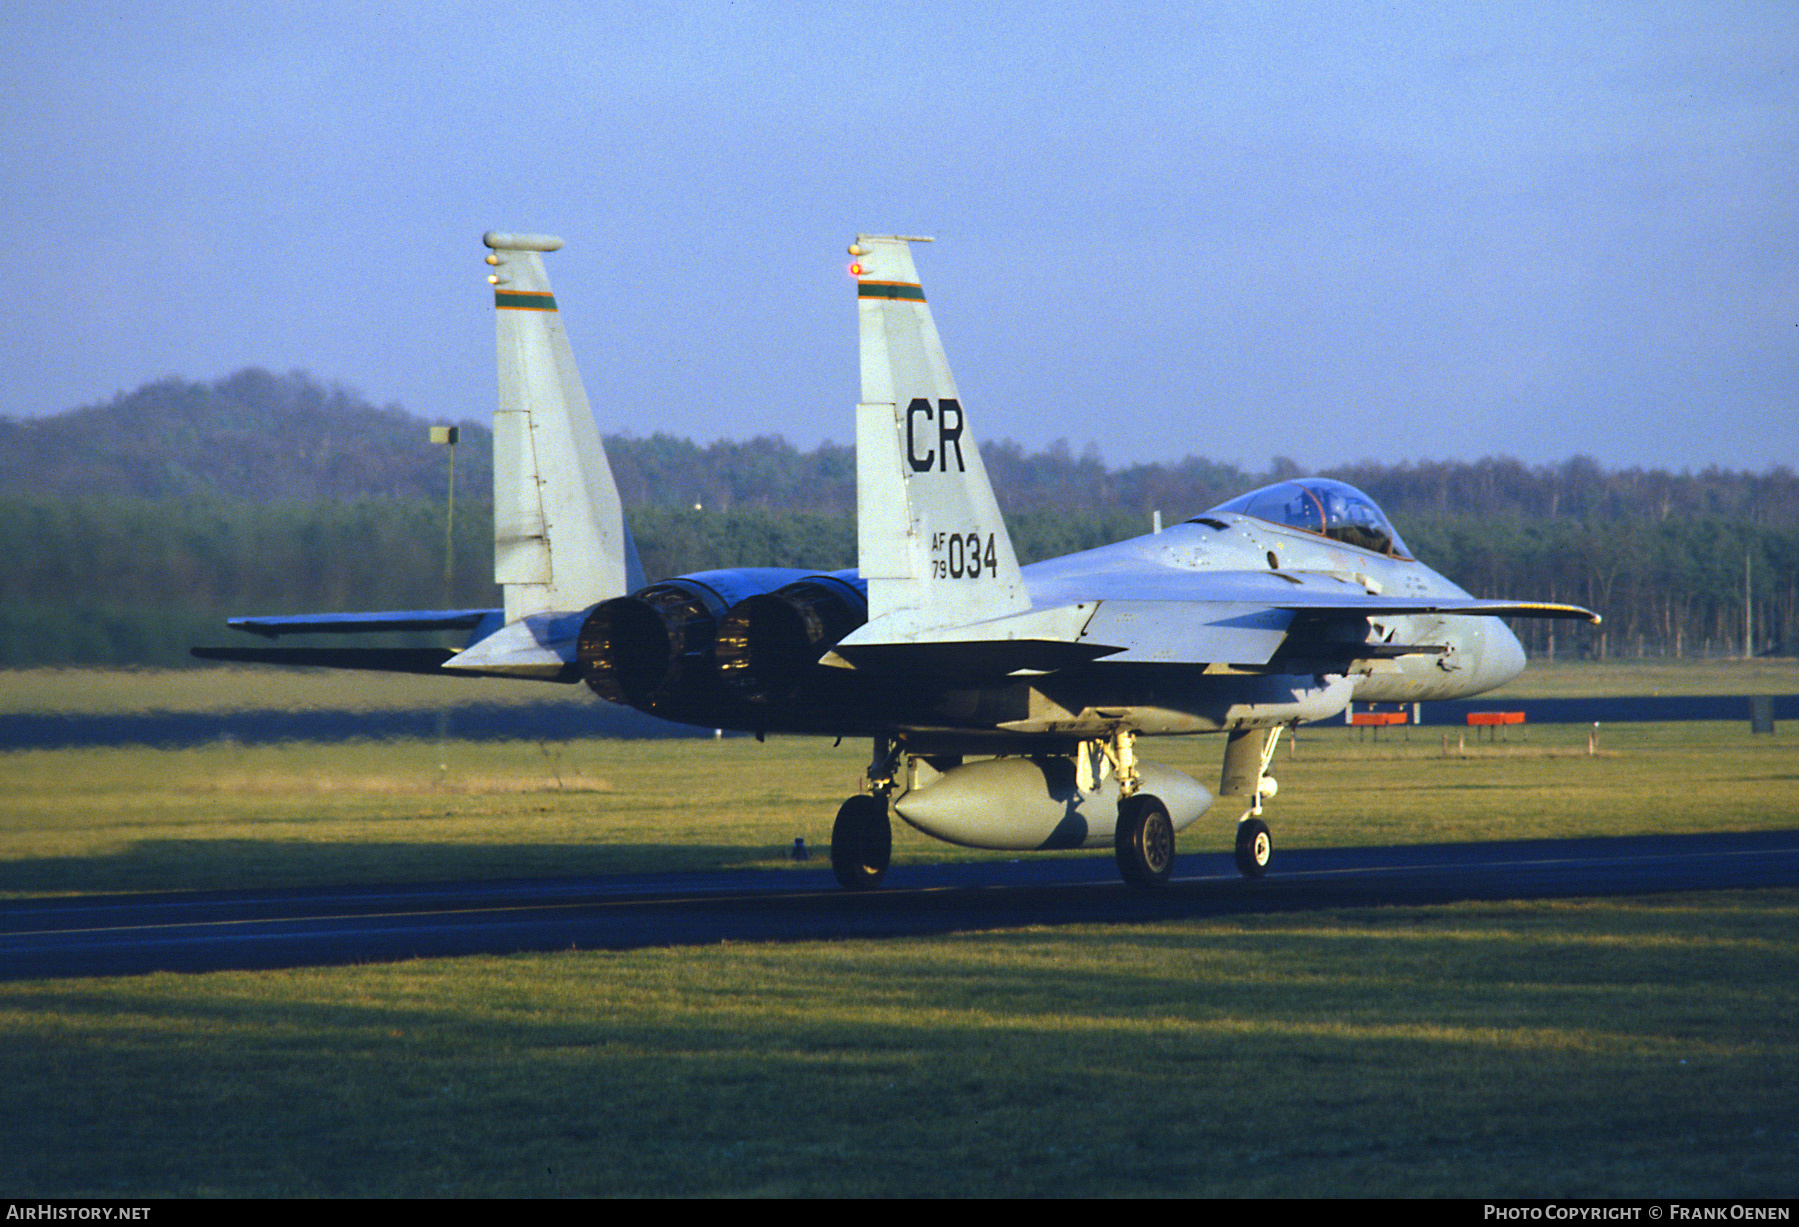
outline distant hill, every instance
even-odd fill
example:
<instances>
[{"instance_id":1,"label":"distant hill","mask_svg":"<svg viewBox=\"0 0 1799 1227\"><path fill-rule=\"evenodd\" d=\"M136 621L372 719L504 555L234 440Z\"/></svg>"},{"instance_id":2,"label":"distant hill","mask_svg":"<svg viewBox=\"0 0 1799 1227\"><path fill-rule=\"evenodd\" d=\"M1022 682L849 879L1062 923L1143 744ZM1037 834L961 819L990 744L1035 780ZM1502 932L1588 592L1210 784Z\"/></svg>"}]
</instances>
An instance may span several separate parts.
<instances>
[{"instance_id":1,"label":"distant hill","mask_svg":"<svg viewBox=\"0 0 1799 1227\"><path fill-rule=\"evenodd\" d=\"M444 450L428 443L427 423L394 405L377 408L341 386L327 388L302 371L279 375L250 367L209 385L171 377L119 395L109 402L27 421L0 419L0 494L188 500L207 497L253 501L428 497L443 498L447 476ZM466 423L458 453L458 493L485 498L491 492L491 443L487 429Z\"/></svg>"},{"instance_id":2,"label":"distant hill","mask_svg":"<svg viewBox=\"0 0 1799 1227\"><path fill-rule=\"evenodd\" d=\"M252 367L208 385L170 377L115 397L112 401L30 421L0 419L0 496L109 497L188 501L210 498L251 502L444 498L445 451L428 443L425 422L394 405L375 407L343 387L327 387L303 371L277 375ZM1503 456L1474 461L1356 462L1322 470L1362 487L1393 515L1466 515L1604 521L1726 517L1766 526L1799 525L1799 476L1783 465L1761 474L1709 468L1695 474L1636 469L1607 470L1586 456L1534 467ZM806 453L778 436L703 444L660 434L606 439L624 503L728 511L761 510L849 515L855 507L854 449L828 442ZM1293 461L1278 457L1260 474L1195 456L1111 470L1093 448L1076 457L1062 441L1034 454L1005 439L981 448L1000 504L1009 513L1031 511L1185 518L1249 489L1302 472ZM491 498L491 437L485 423L464 422L457 457L457 495L480 503Z\"/></svg>"}]
</instances>

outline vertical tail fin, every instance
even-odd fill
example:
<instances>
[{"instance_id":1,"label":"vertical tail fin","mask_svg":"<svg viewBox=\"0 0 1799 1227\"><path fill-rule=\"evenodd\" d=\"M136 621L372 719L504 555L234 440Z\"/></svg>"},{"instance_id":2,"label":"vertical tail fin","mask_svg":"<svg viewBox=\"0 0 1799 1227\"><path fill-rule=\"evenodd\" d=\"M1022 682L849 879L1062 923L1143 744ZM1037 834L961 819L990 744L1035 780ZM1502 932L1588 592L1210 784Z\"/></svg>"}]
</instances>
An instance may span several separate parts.
<instances>
[{"instance_id":1,"label":"vertical tail fin","mask_svg":"<svg viewBox=\"0 0 1799 1227\"><path fill-rule=\"evenodd\" d=\"M495 581L503 586L506 622L545 612L579 610L643 586L642 571L589 403L560 320L541 254L563 246L558 237L487 232L483 237L494 272L499 399L494 419L494 491Z\"/></svg>"},{"instance_id":2,"label":"vertical tail fin","mask_svg":"<svg viewBox=\"0 0 1799 1227\"><path fill-rule=\"evenodd\" d=\"M869 620L890 616L891 633L965 624L1025 611L1031 607L1020 570L910 254L909 237L862 235L850 249L858 282L862 399L857 411L858 541L860 574L868 581Z\"/></svg>"}]
</instances>

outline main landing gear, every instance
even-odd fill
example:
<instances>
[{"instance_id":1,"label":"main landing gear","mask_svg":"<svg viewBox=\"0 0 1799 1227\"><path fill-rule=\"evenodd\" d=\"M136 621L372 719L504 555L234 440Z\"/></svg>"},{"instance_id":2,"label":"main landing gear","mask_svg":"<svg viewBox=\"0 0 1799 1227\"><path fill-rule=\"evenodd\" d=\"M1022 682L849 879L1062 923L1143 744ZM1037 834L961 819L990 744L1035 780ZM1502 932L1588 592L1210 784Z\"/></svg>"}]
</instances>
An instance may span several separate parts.
<instances>
[{"instance_id":1,"label":"main landing gear","mask_svg":"<svg viewBox=\"0 0 1799 1227\"><path fill-rule=\"evenodd\" d=\"M1134 733L1120 727L1104 738L1089 739L1076 747L1068 776L1044 766L1045 775L1034 787L1039 790L1048 782L1054 803L1073 806L1102 795L1108 768L1117 782L1117 808L1112 838L1118 867L1126 883L1139 890L1160 887L1170 879L1175 853L1175 826L1167 800L1141 790L1142 777L1134 749ZM880 885L892 857L892 826L888 811L905 755L903 745L891 738L877 738L867 773L867 791L847 799L838 810L831 839L831 862L838 882L849 891L869 891ZM1002 781L983 798L977 788L974 804L987 803L1003 813L1007 804L1021 801ZM1034 845L1036 834L1028 844L970 841L976 846L1007 848ZM1046 800L1027 787L1023 802ZM1077 816L1084 832L1088 816L1099 817L1090 810ZM1093 833L1095 840L1104 840L1104 826Z\"/></svg>"},{"instance_id":2,"label":"main landing gear","mask_svg":"<svg viewBox=\"0 0 1799 1227\"><path fill-rule=\"evenodd\" d=\"M1129 886L1143 891L1164 885L1170 878L1175 852L1175 832L1166 804L1154 795L1140 792L1141 779L1134 747L1134 732L1119 727L1106 739L1087 743L1110 764L1121 789L1114 835L1115 856L1120 875ZM1082 766L1091 761L1086 744L1078 751Z\"/></svg>"},{"instance_id":3,"label":"main landing gear","mask_svg":"<svg viewBox=\"0 0 1799 1227\"><path fill-rule=\"evenodd\" d=\"M1152 890L1170 882L1175 854L1175 815L1190 823L1205 807L1205 789L1171 769L1150 769L1164 797L1143 790L1144 774L1135 755L1135 732L1120 727L1071 746L1072 754L963 764L960 754L912 755L913 794L902 794L899 806L921 830L967 846L1006 848L1102 846L1109 816L1119 874L1132 889ZM891 799L899 792L902 765L908 761L906 743L894 737L877 737L863 792L844 801L838 812L831 837L831 862L839 884L851 891L870 891L881 884L892 857ZM1263 815L1265 801L1277 793L1276 781L1268 774L1284 727L1238 729L1229 733L1218 797L1248 798L1237 826L1233 858L1240 873L1250 879L1264 877L1272 860L1272 836ZM1115 817L1104 813L1116 798Z\"/></svg>"},{"instance_id":4,"label":"main landing gear","mask_svg":"<svg viewBox=\"0 0 1799 1227\"><path fill-rule=\"evenodd\" d=\"M839 883L846 889L857 891L871 890L878 886L891 860L892 836L886 794L862 794L848 798L839 809L833 828L831 843L831 864Z\"/></svg>"},{"instance_id":5,"label":"main landing gear","mask_svg":"<svg viewBox=\"0 0 1799 1227\"><path fill-rule=\"evenodd\" d=\"M1115 834L1115 853L1120 874L1129 886L1140 889L1159 887L1167 882L1171 873L1175 847L1175 834L1166 806L1155 796L1139 793L1121 800Z\"/></svg>"},{"instance_id":6,"label":"main landing gear","mask_svg":"<svg viewBox=\"0 0 1799 1227\"><path fill-rule=\"evenodd\" d=\"M872 890L880 884L891 861L892 835L888 806L900 760L900 750L890 738L875 738L873 756L867 774L871 792L850 797L840 807L834 823L831 844L832 867L839 883L846 889L854 891Z\"/></svg>"}]
</instances>

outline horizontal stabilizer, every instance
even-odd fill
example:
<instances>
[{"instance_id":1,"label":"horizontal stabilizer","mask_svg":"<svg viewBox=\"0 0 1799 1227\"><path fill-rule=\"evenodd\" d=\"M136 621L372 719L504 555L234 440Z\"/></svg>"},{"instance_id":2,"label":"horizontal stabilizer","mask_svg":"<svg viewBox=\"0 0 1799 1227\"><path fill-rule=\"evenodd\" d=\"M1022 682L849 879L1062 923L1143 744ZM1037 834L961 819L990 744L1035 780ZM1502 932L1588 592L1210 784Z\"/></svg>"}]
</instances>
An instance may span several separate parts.
<instances>
[{"instance_id":1,"label":"horizontal stabilizer","mask_svg":"<svg viewBox=\"0 0 1799 1227\"><path fill-rule=\"evenodd\" d=\"M270 648L195 647L190 650L192 656L201 659L251 664L262 664L293 667L320 667L406 673L421 673L456 676L453 671L444 670L442 666L453 654L450 650L439 648Z\"/></svg>"},{"instance_id":2,"label":"horizontal stabilizer","mask_svg":"<svg viewBox=\"0 0 1799 1227\"><path fill-rule=\"evenodd\" d=\"M535 613L510 623L470 645L447 662L446 670L568 683L578 681L577 640L588 611Z\"/></svg>"},{"instance_id":3,"label":"horizontal stabilizer","mask_svg":"<svg viewBox=\"0 0 1799 1227\"><path fill-rule=\"evenodd\" d=\"M461 610L324 613L282 616L228 618L226 623L234 629L272 638L290 634L408 632L472 630L486 618L501 614L499 609L459 609Z\"/></svg>"}]
</instances>

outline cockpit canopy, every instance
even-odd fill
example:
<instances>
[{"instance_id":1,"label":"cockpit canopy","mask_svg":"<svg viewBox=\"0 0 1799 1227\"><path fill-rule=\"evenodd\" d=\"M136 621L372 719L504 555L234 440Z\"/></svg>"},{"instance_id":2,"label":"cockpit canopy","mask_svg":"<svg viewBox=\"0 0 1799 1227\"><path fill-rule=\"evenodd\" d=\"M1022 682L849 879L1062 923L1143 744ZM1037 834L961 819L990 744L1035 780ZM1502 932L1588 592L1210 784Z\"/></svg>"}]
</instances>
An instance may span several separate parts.
<instances>
[{"instance_id":1,"label":"cockpit canopy","mask_svg":"<svg viewBox=\"0 0 1799 1227\"><path fill-rule=\"evenodd\" d=\"M1365 494L1344 482L1318 478L1306 478L1274 484L1241 496L1216 507L1209 514L1239 514L1306 531L1378 553L1410 558L1411 554L1378 506Z\"/></svg>"}]
</instances>

